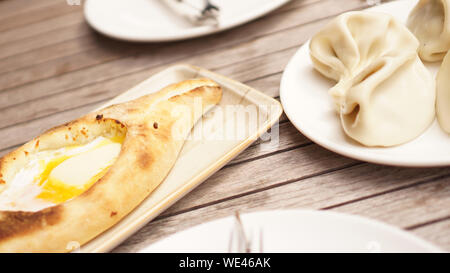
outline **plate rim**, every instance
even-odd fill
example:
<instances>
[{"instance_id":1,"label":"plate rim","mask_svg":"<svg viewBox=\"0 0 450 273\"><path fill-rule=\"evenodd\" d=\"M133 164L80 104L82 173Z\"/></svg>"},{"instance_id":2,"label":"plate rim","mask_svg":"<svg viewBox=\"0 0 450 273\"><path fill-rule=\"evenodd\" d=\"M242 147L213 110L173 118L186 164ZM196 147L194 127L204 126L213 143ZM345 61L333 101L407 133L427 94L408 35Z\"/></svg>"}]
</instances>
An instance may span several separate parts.
<instances>
[{"instance_id":1,"label":"plate rim","mask_svg":"<svg viewBox=\"0 0 450 273\"><path fill-rule=\"evenodd\" d=\"M404 167L445 167L450 166L450 157L446 159L430 160L412 159L406 160L402 158L398 159L386 154L376 154L369 152L360 151L358 147L347 148L336 142L331 141L325 137L318 136L312 132L300 122L296 121L295 115L293 113L292 105L289 101L286 94L290 92L287 86L289 70L290 71L294 69L292 67L298 63L299 56L305 51L309 50L310 39L299 48L291 58L283 71L283 73L280 84L280 100L287 117L296 128L305 136L317 144L333 152L353 159L365 161L371 163L393 166ZM387 3L379 6L392 5L401 5L410 2L405 0ZM432 125L435 121L425 130L429 130ZM371 148L369 147L361 147L364 148Z\"/></svg>"},{"instance_id":2,"label":"plate rim","mask_svg":"<svg viewBox=\"0 0 450 273\"><path fill-rule=\"evenodd\" d=\"M255 210L242 213L240 216L244 223L248 217L265 217L267 218L274 215L278 217L295 217L308 215L312 215L312 217L331 217L340 218L337 220L344 220L348 222L352 221L353 222L368 226L371 226L394 235L400 237L425 249L430 252L442 253L445 252L442 248L427 240L413 233L403 229L397 226L386 223L379 220L359 215L328 210L298 208L300 209L283 209ZM199 224L168 236L149 245L140 251L145 253L145 249L151 249L156 244L161 243L175 235L195 229L210 225L214 225L221 222L226 221L234 216L229 215L223 217Z\"/></svg>"},{"instance_id":3,"label":"plate rim","mask_svg":"<svg viewBox=\"0 0 450 273\"><path fill-rule=\"evenodd\" d=\"M151 37L146 36L128 34L124 35L119 35L103 28L96 23L96 20L91 17L87 10L91 0L85 0L83 11L84 17L86 21L93 29L102 34L115 39L134 42L168 42L179 41L211 35L217 33L228 30L247 23L266 15L271 12L292 1L293 0L276 0L268 4L263 8L259 9L243 19L231 21L231 23L226 23L224 27L214 28L210 28L203 26L193 27L191 31L184 31L178 35L173 36L169 35L163 35Z\"/></svg>"}]
</instances>

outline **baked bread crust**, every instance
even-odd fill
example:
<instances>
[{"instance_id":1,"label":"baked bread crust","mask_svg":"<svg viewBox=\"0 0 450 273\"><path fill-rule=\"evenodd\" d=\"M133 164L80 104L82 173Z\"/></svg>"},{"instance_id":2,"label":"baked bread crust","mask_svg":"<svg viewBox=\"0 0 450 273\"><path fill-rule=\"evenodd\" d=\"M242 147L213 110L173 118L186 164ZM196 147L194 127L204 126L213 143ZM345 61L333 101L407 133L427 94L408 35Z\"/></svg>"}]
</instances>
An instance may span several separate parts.
<instances>
[{"instance_id":1,"label":"baked bread crust","mask_svg":"<svg viewBox=\"0 0 450 273\"><path fill-rule=\"evenodd\" d=\"M0 252L68 252L67 246L71 242L78 242L81 246L118 222L142 202L165 178L174 164L183 145L186 136L199 118L221 100L222 92L221 87L209 79L194 79L169 86L156 93L144 96L133 101L111 106L95 112L63 125L53 128L0 159L0 195L17 171L26 164L28 155L44 150L60 148L65 146L88 143L98 136L109 136L125 134L120 154L106 174L84 193L68 201L40 211L0 211Z\"/></svg>"}]
</instances>

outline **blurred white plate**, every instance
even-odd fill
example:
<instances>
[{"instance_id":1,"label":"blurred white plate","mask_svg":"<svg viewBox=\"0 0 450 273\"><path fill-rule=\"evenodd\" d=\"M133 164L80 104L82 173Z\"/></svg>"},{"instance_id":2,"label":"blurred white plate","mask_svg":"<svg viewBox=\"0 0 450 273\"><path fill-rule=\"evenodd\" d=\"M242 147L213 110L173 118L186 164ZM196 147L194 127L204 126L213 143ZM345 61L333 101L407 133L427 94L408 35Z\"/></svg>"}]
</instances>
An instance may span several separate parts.
<instances>
[{"instance_id":1,"label":"blurred white plate","mask_svg":"<svg viewBox=\"0 0 450 273\"><path fill-rule=\"evenodd\" d=\"M327 92L335 83L328 80L314 70L309 54L309 41L298 50L285 69L281 82L280 95L285 112L292 123L306 136L318 144L334 152L356 159L380 164L404 166L419 167L444 166L450 165L450 136L440 129L439 125L436 120L429 129L416 139L408 143L399 146L386 148L373 148L365 147L353 141L345 135L339 121L339 117L335 113L331 98ZM405 23L409 13L418 1L402 0L374 7L370 10L385 12L391 14ZM440 63L426 64L433 74L437 73Z\"/></svg>"},{"instance_id":2,"label":"blurred white plate","mask_svg":"<svg viewBox=\"0 0 450 273\"><path fill-rule=\"evenodd\" d=\"M95 29L101 33L114 38L132 41L156 42L180 40L211 34L231 28L240 25L264 15L290 1L290 0L214 0L210 1L220 8L219 26L194 26L181 17L176 15L160 0L133 0L129 1L117 0L87 0L84 5L84 11L87 22Z\"/></svg>"},{"instance_id":3,"label":"blurred white plate","mask_svg":"<svg viewBox=\"0 0 450 273\"><path fill-rule=\"evenodd\" d=\"M284 210L280 211L271 211L259 212L241 215L241 219L248 237L251 232L259 228L263 229L263 252L441 252L442 250L423 240L403 230L372 220L357 216L327 211L292 210ZM192 253L201 252L227 252L229 243L230 232L234 223L234 217L227 217L197 226L178 233L144 248L139 252L188 252Z\"/></svg>"}]
</instances>

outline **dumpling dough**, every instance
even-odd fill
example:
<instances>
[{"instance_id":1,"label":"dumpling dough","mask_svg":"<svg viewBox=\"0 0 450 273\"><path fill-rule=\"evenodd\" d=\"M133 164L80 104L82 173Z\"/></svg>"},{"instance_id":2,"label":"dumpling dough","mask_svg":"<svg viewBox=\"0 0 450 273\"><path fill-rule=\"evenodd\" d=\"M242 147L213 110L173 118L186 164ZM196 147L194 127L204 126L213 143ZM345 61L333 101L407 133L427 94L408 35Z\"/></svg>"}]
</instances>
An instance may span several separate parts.
<instances>
[{"instance_id":1,"label":"dumpling dough","mask_svg":"<svg viewBox=\"0 0 450 273\"><path fill-rule=\"evenodd\" d=\"M438 120L443 130L450 134L450 50L445 57L437 77L437 100L436 104L437 114Z\"/></svg>"},{"instance_id":2,"label":"dumpling dough","mask_svg":"<svg viewBox=\"0 0 450 273\"><path fill-rule=\"evenodd\" d=\"M333 98L345 133L355 140L366 146L392 146L407 142L415 138L423 132L435 118L435 81L423 64L417 54L419 43L412 33L403 25L387 14L371 12L349 12L338 17L312 38L310 45L310 53L314 66L321 74L338 82L329 92Z\"/></svg>"},{"instance_id":3,"label":"dumpling dough","mask_svg":"<svg viewBox=\"0 0 450 273\"><path fill-rule=\"evenodd\" d=\"M450 10L450 0L420 0L409 16L407 24L409 28L416 36L420 42L420 46L419 53L421 58L425 61L441 61L450 48L450 22L448 18Z\"/></svg>"}]
</instances>

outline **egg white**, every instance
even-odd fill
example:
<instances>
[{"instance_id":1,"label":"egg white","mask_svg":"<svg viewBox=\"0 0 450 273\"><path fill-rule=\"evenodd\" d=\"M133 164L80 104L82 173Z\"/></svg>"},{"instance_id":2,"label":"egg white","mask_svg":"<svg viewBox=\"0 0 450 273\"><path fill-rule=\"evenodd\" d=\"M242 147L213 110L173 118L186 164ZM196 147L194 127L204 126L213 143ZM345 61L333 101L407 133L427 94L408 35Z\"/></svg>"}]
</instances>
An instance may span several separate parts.
<instances>
[{"instance_id":1,"label":"egg white","mask_svg":"<svg viewBox=\"0 0 450 273\"><path fill-rule=\"evenodd\" d=\"M0 210L15 211L36 211L56 205L57 204L39 196L43 193L45 183L41 185L36 182L36 178L40 176L51 161L61 157L69 159L98 148L106 143L112 143L112 141L100 136L91 142L84 145L60 148L60 149L44 151L29 155L29 162L20 170L19 170L11 181L7 181L6 187L0 194ZM103 168L109 168L113 163L119 154L120 148L109 145L114 148L114 151L109 153L111 157ZM81 181L81 186L89 181ZM96 173L99 173L103 170L99 169ZM115 145L121 145L119 142ZM73 186L68 183L67 186Z\"/></svg>"}]
</instances>

